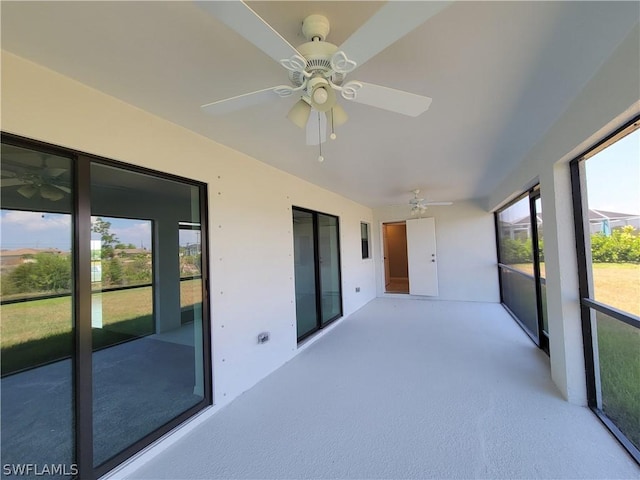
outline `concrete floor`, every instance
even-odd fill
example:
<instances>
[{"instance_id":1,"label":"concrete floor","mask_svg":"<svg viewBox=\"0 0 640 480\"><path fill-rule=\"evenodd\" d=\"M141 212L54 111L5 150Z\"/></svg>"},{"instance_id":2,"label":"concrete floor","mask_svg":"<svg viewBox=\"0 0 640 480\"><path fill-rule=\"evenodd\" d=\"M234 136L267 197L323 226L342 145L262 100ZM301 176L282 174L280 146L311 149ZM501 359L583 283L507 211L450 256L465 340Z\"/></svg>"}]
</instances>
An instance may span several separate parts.
<instances>
[{"instance_id":1,"label":"concrete floor","mask_svg":"<svg viewBox=\"0 0 640 480\"><path fill-rule=\"evenodd\" d=\"M136 470L129 473L130 479L301 478L385 478L389 479L456 478L587 478L591 479L640 478L640 468L588 409L564 402L551 380L548 357L535 347L502 307L495 304L425 301L400 298L380 298L372 301L278 370Z\"/></svg>"}]
</instances>

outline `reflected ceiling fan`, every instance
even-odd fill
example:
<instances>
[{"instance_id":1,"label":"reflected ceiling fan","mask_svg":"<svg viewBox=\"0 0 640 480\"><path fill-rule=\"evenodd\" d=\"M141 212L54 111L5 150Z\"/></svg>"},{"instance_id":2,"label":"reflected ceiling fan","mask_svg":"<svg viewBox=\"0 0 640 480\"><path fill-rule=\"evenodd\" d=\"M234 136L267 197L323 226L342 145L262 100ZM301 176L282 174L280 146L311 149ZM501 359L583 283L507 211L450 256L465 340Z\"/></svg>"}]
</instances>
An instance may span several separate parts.
<instances>
[{"instance_id":1,"label":"reflected ceiling fan","mask_svg":"<svg viewBox=\"0 0 640 480\"><path fill-rule=\"evenodd\" d=\"M53 201L61 200L67 194L71 194L71 189L64 185L61 178L69 169L51 167L44 165L40 167L13 166L10 170L8 165L0 171L1 176L0 185L2 188L18 186L17 193L30 200L34 195L39 194L42 198Z\"/></svg>"},{"instance_id":2,"label":"reflected ceiling fan","mask_svg":"<svg viewBox=\"0 0 640 480\"><path fill-rule=\"evenodd\" d=\"M204 111L213 115L219 115L249 107L280 97L293 97L298 98L286 117L300 128L307 129L307 145L317 145L326 141L327 127L331 130L330 138L335 139L335 127L344 124L349 117L338 101L338 96L345 100L363 104L414 117L426 111L431 103L431 98L383 86L353 80L345 81L348 74L439 12L450 2L398 2L390 1L383 6L339 47L325 40L330 30L329 20L325 16L314 14L305 18L301 28L307 42L295 48L242 1L221 1L217 2L196 2L205 10L213 15L279 63L287 70L291 85L279 85L217 101L201 106Z\"/></svg>"},{"instance_id":3,"label":"reflected ceiling fan","mask_svg":"<svg viewBox=\"0 0 640 480\"><path fill-rule=\"evenodd\" d=\"M439 202L427 201L423 198L419 198L420 189L414 189L412 192L414 196L409 202L409 206L411 207L411 216L421 215L425 213L429 206L448 206L453 204L453 202Z\"/></svg>"}]
</instances>

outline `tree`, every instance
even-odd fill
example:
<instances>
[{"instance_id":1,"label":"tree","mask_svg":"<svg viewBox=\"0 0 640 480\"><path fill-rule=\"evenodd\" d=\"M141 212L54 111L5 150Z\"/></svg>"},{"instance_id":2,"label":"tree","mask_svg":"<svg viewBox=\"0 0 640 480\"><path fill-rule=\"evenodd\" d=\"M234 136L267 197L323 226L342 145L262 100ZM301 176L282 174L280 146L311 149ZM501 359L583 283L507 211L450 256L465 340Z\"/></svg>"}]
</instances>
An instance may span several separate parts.
<instances>
[{"instance_id":1,"label":"tree","mask_svg":"<svg viewBox=\"0 0 640 480\"><path fill-rule=\"evenodd\" d=\"M122 265L120 261L116 256L103 263L103 274L104 282L108 285L122 285L124 280L123 273L123 269Z\"/></svg>"},{"instance_id":2,"label":"tree","mask_svg":"<svg viewBox=\"0 0 640 480\"><path fill-rule=\"evenodd\" d=\"M97 217L92 223L91 231L95 233L100 234L102 255L102 259L108 258L110 259L114 257L114 249L116 245L120 243L120 242L116 235L110 232L111 223L102 219L101 217Z\"/></svg>"}]
</instances>

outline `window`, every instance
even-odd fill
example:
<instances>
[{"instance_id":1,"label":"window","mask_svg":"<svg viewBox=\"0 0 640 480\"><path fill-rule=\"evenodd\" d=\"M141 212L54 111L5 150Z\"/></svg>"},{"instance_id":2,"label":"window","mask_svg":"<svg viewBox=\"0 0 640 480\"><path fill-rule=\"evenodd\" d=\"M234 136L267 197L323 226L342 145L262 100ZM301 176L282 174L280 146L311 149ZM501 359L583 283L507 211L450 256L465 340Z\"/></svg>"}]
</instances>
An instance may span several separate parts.
<instances>
[{"instance_id":1,"label":"window","mask_svg":"<svg viewBox=\"0 0 640 480\"><path fill-rule=\"evenodd\" d=\"M1 347L2 455L4 464L60 465L80 478L97 478L212 402L208 312L204 287L206 267L205 186L200 183L6 135L2 139L3 179L0 218L2 231L0 308L2 317ZM190 275L181 282L181 264ZM182 234L182 226L189 225L190 234Z\"/></svg>"},{"instance_id":2,"label":"window","mask_svg":"<svg viewBox=\"0 0 640 480\"><path fill-rule=\"evenodd\" d=\"M495 213L496 222L498 249L501 301L535 343L548 353L548 331L546 313L546 285L544 271L542 204L538 186Z\"/></svg>"},{"instance_id":3,"label":"window","mask_svg":"<svg viewBox=\"0 0 640 480\"><path fill-rule=\"evenodd\" d=\"M362 259L366 259L370 258L370 246L369 242L370 234L370 224L363 222L361 222L361 237Z\"/></svg>"},{"instance_id":4,"label":"window","mask_svg":"<svg viewBox=\"0 0 640 480\"><path fill-rule=\"evenodd\" d=\"M580 291L589 405L634 457L640 463L640 206L640 116L570 164L571 168L580 282Z\"/></svg>"}]
</instances>

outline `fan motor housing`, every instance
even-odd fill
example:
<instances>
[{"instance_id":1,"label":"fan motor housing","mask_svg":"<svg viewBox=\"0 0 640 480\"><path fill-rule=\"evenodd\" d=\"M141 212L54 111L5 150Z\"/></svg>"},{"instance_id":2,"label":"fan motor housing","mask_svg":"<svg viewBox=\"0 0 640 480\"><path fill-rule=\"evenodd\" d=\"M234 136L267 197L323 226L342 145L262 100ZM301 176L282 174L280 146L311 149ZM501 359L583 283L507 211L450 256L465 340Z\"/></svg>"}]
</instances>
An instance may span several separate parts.
<instances>
[{"instance_id":1,"label":"fan motor housing","mask_svg":"<svg viewBox=\"0 0 640 480\"><path fill-rule=\"evenodd\" d=\"M323 41L309 41L297 47L297 49L304 57L307 61L307 65L306 72L314 74L319 74L327 79L330 76L333 83L340 85L344 79L344 74L337 73L333 72L331 65L331 58L338 50L337 46L331 43ZM289 76L292 83L297 86L301 85L304 80L304 76L299 72L290 72Z\"/></svg>"}]
</instances>

